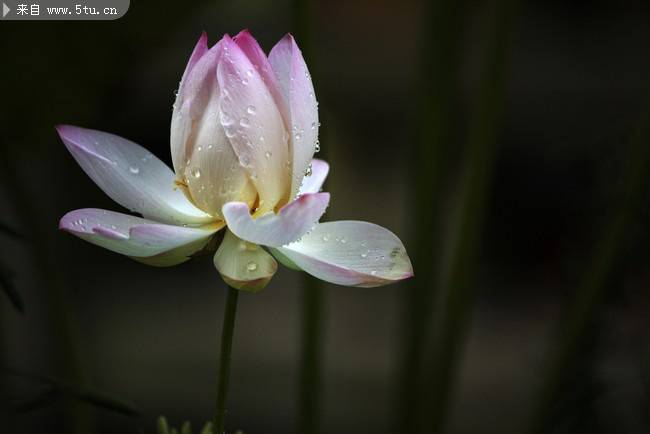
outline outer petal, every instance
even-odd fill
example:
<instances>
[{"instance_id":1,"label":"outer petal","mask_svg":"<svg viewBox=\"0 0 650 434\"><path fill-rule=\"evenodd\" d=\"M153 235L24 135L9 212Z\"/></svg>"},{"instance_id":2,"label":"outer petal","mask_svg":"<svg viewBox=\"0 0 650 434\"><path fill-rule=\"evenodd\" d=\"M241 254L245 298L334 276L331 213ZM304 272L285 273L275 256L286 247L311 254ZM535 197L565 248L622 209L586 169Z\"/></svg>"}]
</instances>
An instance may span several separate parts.
<instances>
[{"instance_id":1,"label":"outer petal","mask_svg":"<svg viewBox=\"0 0 650 434\"><path fill-rule=\"evenodd\" d=\"M87 241L110 250L153 265L165 266L177 264L188 260L190 255L203 248L215 232L221 228L223 224L216 224L209 227L193 228L161 224L150 220L115 212L98 209L80 209L68 213L61 219L59 228L75 235Z\"/></svg>"},{"instance_id":2,"label":"outer petal","mask_svg":"<svg viewBox=\"0 0 650 434\"><path fill-rule=\"evenodd\" d=\"M214 256L214 264L226 283L231 286L238 289L256 292L262 289L267 285L277 269L277 264L273 257L259 246L242 240L238 238L228 230L227 230L222 243Z\"/></svg>"},{"instance_id":3,"label":"outer petal","mask_svg":"<svg viewBox=\"0 0 650 434\"><path fill-rule=\"evenodd\" d=\"M276 206L285 203L289 195L290 183L289 179L287 133L281 116L270 92L252 63L239 47L226 35L222 40L224 52L217 69L217 77L224 96L221 101L221 122L240 163L247 171L259 195L259 204L258 211L262 213L273 210Z\"/></svg>"},{"instance_id":4,"label":"outer petal","mask_svg":"<svg viewBox=\"0 0 650 434\"><path fill-rule=\"evenodd\" d=\"M371 223L356 221L340 221L319 224L299 241L277 249L296 265L308 273L323 280L344 286L375 287L395 282L412 276L413 272L409 258L402 243L393 233L382 227Z\"/></svg>"},{"instance_id":5,"label":"outer petal","mask_svg":"<svg viewBox=\"0 0 650 434\"><path fill-rule=\"evenodd\" d=\"M221 45L218 43L207 51L207 38L202 37L192 55L182 78L173 108L170 140L173 165L177 174L182 174L193 151L195 128L201 122L206 107L211 100L218 97L216 78L216 66L221 55Z\"/></svg>"},{"instance_id":6,"label":"outer petal","mask_svg":"<svg viewBox=\"0 0 650 434\"><path fill-rule=\"evenodd\" d=\"M186 79L189 74L192 70L196 64L208 51L208 46L207 44L208 40L207 33L204 31L197 42L184 71L179 88L179 94L181 94L184 86L186 85Z\"/></svg>"},{"instance_id":7,"label":"outer petal","mask_svg":"<svg viewBox=\"0 0 650 434\"><path fill-rule=\"evenodd\" d=\"M263 81L268 88L285 122L285 126L290 125L290 115L288 107L288 102L282 92L276 75L266 55L255 39L248 30L243 30L236 36L233 39L248 58L260 75Z\"/></svg>"},{"instance_id":8,"label":"outer petal","mask_svg":"<svg viewBox=\"0 0 650 434\"><path fill-rule=\"evenodd\" d=\"M322 187L329 172L329 164L323 160L317 159L313 159L311 164L312 168L311 174L309 176L305 176L303 180L299 191L299 195L307 193L314 193L319 192Z\"/></svg>"},{"instance_id":9,"label":"outer petal","mask_svg":"<svg viewBox=\"0 0 650 434\"><path fill-rule=\"evenodd\" d=\"M119 204L148 218L175 224L202 224L210 222L213 218L194 207L174 185L174 174L164 163L141 146L113 134L61 124L57 130L65 145L82 168L105 193Z\"/></svg>"},{"instance_id":10,"label":"outer petal","mask_svg":"<svg viewBox=\"0 0 650 434\"><path fill-rule=\"evenodd\" d=\"M250 242L272 247L280 247L296 240L309 231L324 213L328 205L330 197L329 193L309 193L300 197L283 207L278 214L269 213L253 220L248 208L245 203L237 202L226 203L223 208L223 215L230 230L240 238Z\"/></svg>"},{"instance_id":11,"label":"outer petal","mask_svg":"<svg viewBox=\"0 0 650 434\"><path fill-rule=\"evenodd\" d=\"M272 49L269 55L269 60L279 80L282 91L289 106L289 123L291 130L290 148L293 156L292 165L292 179L291 198L298 193L304 175L317 147L319 123L317 103L310 75L300 50L292 36L288 34Z\"/></svg>"}]
</instances>

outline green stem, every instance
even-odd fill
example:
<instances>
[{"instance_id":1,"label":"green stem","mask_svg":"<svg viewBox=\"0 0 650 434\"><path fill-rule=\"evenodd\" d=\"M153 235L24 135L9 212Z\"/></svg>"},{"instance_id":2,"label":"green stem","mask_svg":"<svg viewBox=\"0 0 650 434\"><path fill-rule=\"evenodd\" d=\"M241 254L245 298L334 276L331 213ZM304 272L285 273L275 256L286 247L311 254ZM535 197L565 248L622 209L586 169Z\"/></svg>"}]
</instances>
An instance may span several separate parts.
<instances>
[{"instance_id":1,"label":"green stem","mask_svg":"<svg viewBox=\"0 0 650 434\"><path fill-rule=\"evenodd\" d=\"M461 179L453 229L444 255L446 260L441 269L439 293L440 299L440 308L436 310L433 324L431 353L427 357L428 362L423 389L431 394L426 403L430 406L424 432L439 433L444 431L458 363L464 340L465 331L474 301L474 288L473 277L479 246L480 236L486 208L505 98L506 73L508 56L516 9L516 0L494 0L488 3L484 21L487 25L485 57L478 94L470 122L468 137L468 153Z\"/></svg>"},{"instance_id":2,"label":"green stem","mask_svg":"<svg viewBox=\"0 0 650 434\"><path fill-rule=\"evenodd\" d=\"M632 139L632 148L623 181L619 202L608 224L604 226L590 265L587 269L573 301L568 310L565 323L560 327L559 344L555 346L548 356L542 389L532 417L529 432L534 434L547 432L562 392L578 368L575 363L577 355L592 335L594 329L590 327L601 311L606 293L607 284L614 269L621 259L621 254L639 204L647 191L650 174L650 108L644 114Z\"/></svg>"},{"instance_id":3,"label":"green stem","mask_svg":"<svg viewBox=\"0 0 650 434\"><path fill-rule=\"evenodd\" d=\"M303 295L302 340L302 350L300 370L300 391L299 432L303 434L313 434L318 432L319 422L319 403L320 399L322 339L323 307L323 288L319 281L310 276L306 276L305 281Z\"/></svg>"},{"instance_id":4,"label":"green stem","mask_svg":"<svg viewBox=\"0 0 650 434\"><path fill-rule=\"evenodd\" d=\"M222 329L220 356L218 372L217 399L215 415L213 421L215 434L221 434L225 432L225 420L227 412L227 403L231 361L232 342L234 331L238 297L239 291L228 286L228 289Z\"/></svg>"}]
</instances>

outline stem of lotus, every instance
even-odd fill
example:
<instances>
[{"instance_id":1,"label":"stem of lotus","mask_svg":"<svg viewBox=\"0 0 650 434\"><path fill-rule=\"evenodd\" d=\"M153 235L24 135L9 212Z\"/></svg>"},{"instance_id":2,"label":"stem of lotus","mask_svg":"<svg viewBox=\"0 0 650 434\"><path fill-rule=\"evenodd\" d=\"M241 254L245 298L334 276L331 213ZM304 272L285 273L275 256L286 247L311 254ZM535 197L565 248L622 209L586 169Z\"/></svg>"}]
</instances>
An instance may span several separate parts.
<instances>
[{"instance_id":1,"label":"stem of lotus","mask_svg":"<svg viewBox=\"0 0 650 434\"><path fill-rule=\"evenodd\" d=\"M220 354L218 373L217 398L216 409L213 421L215 434L223 434L225 431L225 420L227 412L227 402L230 371L232 343L237 308L237 304L239 291L233 288L229 287L228 288L222 331Z\"/></svg>"}]
</instances>

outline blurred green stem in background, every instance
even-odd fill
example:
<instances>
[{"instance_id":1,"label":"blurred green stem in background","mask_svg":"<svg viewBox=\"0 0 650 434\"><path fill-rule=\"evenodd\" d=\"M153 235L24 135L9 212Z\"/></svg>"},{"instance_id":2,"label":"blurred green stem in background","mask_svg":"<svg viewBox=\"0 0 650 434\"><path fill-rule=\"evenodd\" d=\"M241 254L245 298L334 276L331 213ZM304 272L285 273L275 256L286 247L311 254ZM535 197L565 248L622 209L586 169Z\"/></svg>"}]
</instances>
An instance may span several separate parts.
<instances>
[{"instance_id":1,"label":"blurred green stem in background","mask_svg":"<svg viewBox=\"0 0 650 434\"><path fill-rule=\"evenodd\" d=\"M15 204L19 219L25 228L30 228L30 238L34 240L32 252L35 268L39 272L38 281L47 299L47 306L52 323L51 332L57 344L53 347L60 349L57 358L57 367L62 373L61 377L81 387L87 386L87 379L83 369L78 340L78 330L74 323L72 305L74 299L57 260L62 255L57 251L53 237L57 235L56 226L49 226L47 221L43 222L36 207L40 205L37 201L33 201L33 196L27 187L30 185L29 178L21 175L30 171L20 171L23 161L14 150L18 147L0 146L0 173L6 186L11 202ZM69 397L65 401L66 421L66 432L70 434L88 434L94 431L93 417L88 405ZM31 136L29 140L38 140Z\"/></svg>"},{"instance_id":2,"label":"blurred green stem in background","mask_svg":"<svg viewBox=\"0 0 650 434\"><path fill-rule=\"evenodd\" d=\"M325 314L324 309L324 303L325 295L320 281L305 273L303 278L301 308L301 355L299 377L298 404L298 432L302 434L317 434L320 429L320 407L322 372L323 335ZM310 67L311 76L315 78L317 74L313 56L311 56L312 44L310 32L313 2L309 0L292 0L293 16L292 31L300 47L306 62ZM323 150L319 158L326 158ZM314 78L315 85L319 84ZM318 114L322 117L322 111Z\"/></svg>"},{"instance_id":3,"label":"blurred green stem in background","mask_svg":"<svg viewBox=\"0 0 650 434\"><path fill-rule=\"evenodd\" d=\"M213 421L214 429L215 434L221 434L225 432L225 420L227 413L227 403L229 382L231 361L232 343L234 331L239 291L228 286L227 296L223 322L220 349L220 355L217 382L217 394L216 409Z\"/></svg>"},{"instance_id":4,"label":"blurred green stem in background","mask_svg":"<svg viewBox=\"0 0 650 434\"><path fill-rule=\"evenodd\" d=\"M417 120L417 145L413 158L413 175L414 194L413 201L415 224L410 235L413 252L413 260L416 277L408 283L404 319L404 347L399 376L398 392L395 396L397 408L395 432L415 433L417 417L421 410L422 399L418 391L422 373L422 360L426 339L426 324L430 322L435 298L437 270L431 268L435 262L440 243L443 181L446 176L451 145L455 140L453 132L457 122L460 81L461 45L465 15L464 0L438 0L426 2L421 36L419 43L421 47L421 72L413 93L419 96Z\"/></svg>"},{"instance_id":5,"label":"blurred green stem in background","mask_svg":"<svg viewBox=\"0 0 650 434\"><path fill-rule=\"evenodd\" d=\"M545 372L542 377L543 383L533 412L530 428L532 434L549 432L554 419L554 413L563 391L573 375L579 375L579 367L574 362L594 330L591 326L601 312L608 282L615 268L623 258L625 243L631 235L628 230L632 225L642 199L646 197L650 183L650 107L647 107L631 140L631 150L622 181L618 204L614 208L610 220L603 228L592 258L581 283L566 313L566 319L560 326L557 344L551 346L545 366Z\"/></svg>"},{"instance_id":6,"label":"blurred green stem in background","mask_svg":"<svg viewBox=\"0 0 650 434\"><path fill-rule=\"evenodd\" d=\"M471 114L467 140L468 145L462 169L450 233L444 248L444 256L439 256L441 273L436 308L433 315L430 353L425 358L424 391L429 394L425 404L431 408L422 413L424 428L418 432L440 433L444 431L467 327L474 304L474 278L484 217L489 195L496 152L505 104L508 61L517 8L516 0L486 0L483 5L481 23L485 26L482 40L485 44L483 54L483 64L478 84L478 91Z\"/></svg>"}]
</instances>

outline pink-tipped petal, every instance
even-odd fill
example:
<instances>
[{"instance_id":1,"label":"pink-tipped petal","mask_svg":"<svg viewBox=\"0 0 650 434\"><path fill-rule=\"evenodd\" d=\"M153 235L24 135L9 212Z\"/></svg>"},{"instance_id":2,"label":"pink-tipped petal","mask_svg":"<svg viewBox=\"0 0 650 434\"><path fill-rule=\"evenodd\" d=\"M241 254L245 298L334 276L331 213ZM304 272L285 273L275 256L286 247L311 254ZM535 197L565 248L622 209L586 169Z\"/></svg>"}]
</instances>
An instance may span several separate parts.
<instances>
[{"instance_id":1,"label":"pink-tipped petal","mask_svg":"<svg viewBox=\"0 0 650 434\"><path fill-rule=\"evenodd\" d=\"M298 194L301 195L308 193L315 193L320 191L329 172L329 164L323 160L317 159L313 159L311 164L312 166L311 174L308 176L306 175L303 180Z\"/></svg>"},{"instance_id":2,"label":"pink-tipped petal","mask_svg":"<svg viewBox=\"0 0 650 434\"><path fill-rule=\"evenodd\" d=\"M309 231L325 212L329 202L329 193L309 193L299 197L282 208L278 214L269 213L254 220L250 214L248 206L240 202L233 202L225 204L222 212L229 229L238 237L249 242L271 247L279 247L291 243Z\"/></svg>"},{"instance_id":3,"label":"pink-tipped petal","mask_svg":"<svg viewBox=\"0 0 650 434\"><path fill-rule=\"evenodd\" d=\"M194 207L174 185L175 174L162 161L142 147L130 141L109 133L61 124L57 130L66 147L85 172L108 196L121 205L148 218L163 222L175 224L202 224L210 222L213 218Z\"/></svg>"},{"instance_id":4,"label":"pink-tipped petal","mask_svg":"<svg viewBox=\"0 0 650 434\"><path fill-rule=\"evenodd\" d=\"M170 140L172 158L174 169L177 174L182 174L195 148L196 130L201 123L211 121L218 124L218 104L219 92L216 80L216 67L221 54L221 44L217 43L211 48L205 52L190 66L189 64L184 74L174 103L171 123ZM190 61L191 63L194 57L194 53Z\"/></svg>"},{"instance_id":5,"label":"pink-tipped petal","mask_svg":"<svg viewBox=\"0 0 650 434\"><path fill-rule=\"evenodd\" d=\"M248 173L259 195L260 200L259 205L260 212L272 211L277 205L286 201L289 195L290 184L287 164L289 160L287 136L282 118L268 88L255 68L243 51L227 35L222 39L223 53L217 69L217 75L220 87L224 95L221 101L221 122L241 165Z\"/></svg>"},{"instance_id":6,"label":"pink-tipped petal","mask_svg":"<svg viewBox=\"0 0 650 434\"><path fill-rule=\"evenodd\" d=\"M182 89L186 78L199 60L208 50L208 38L207 33L203 31L192 53L191 54L182 77L179 89L179 94Z\"/></svg>"},{"instance_id":7,"label":"pink-tipped petal","mask_svg":"<svg viewBox=\"0 0 650 434\"><path fill-rule=\"evenodd\" d=\"M314 155L317 145L319 125L318 109L311 77L301 52L292 36L288 34L274 46L269 55L269 61L278 78L282 92L289 106L290 149L292 154L292 181L291 198L298 193L304 174Z\"/></svg>"},{"instance_id":8,"label":"pink-tipped petal","mask_svg":"<svg viewBox=\"0 0 650 434\"><path fill-rule=\"evenodd\" d=\"M59 228L75 235L87 241L110 250L153 265L163 266L172 265L187 261L190 255L202 249L216 231L224 225L213 225L209 227L196 228L168 225L145 219L120 213L98 209L80 209L67 213L60 221Z\"/></svg>"},{"instance_id":9,"label":"pink-tipped petal","mask_svg":"<svg viewBox=\"0 0 650 434\"><path fill-rule=\"evenodd\" d=\"M277 263L272 256L258 245L247 242L238 238L227 229L224 238L214 257L214 265L226 283L233 288L254 292L258 292L268 284L277 269Z\"/></svg>"},{"instance_id":10,"label":"pink-tipped petal","mask_svg":"<svg viewBox=\"0 0 650 434\"><path fill-rule=\"evenodd\" d=\"M358 221L337 221L318 224L315 228L296 242L278 249L283 254L293 263L308 273L320 279L333 283L346 286L373 287L389 284L413 276L413 270L405 248L397 236L383 227L370 223Z\"/></svg>"},{"instance_id":11,"label":"pink-tipped petal","mask_svg":"<svg viewBox=\"0 0 650 434\"><path fill-rule=\"evenodd\" d=\"M233 38L235 42L241 49L259 73L262 79L267 86L287 126L289 125L290 117L288 107L288 102L282 92L276 75L266 55L258 43L248 30L243 30Z\"/></svg>"}]
</instances>

